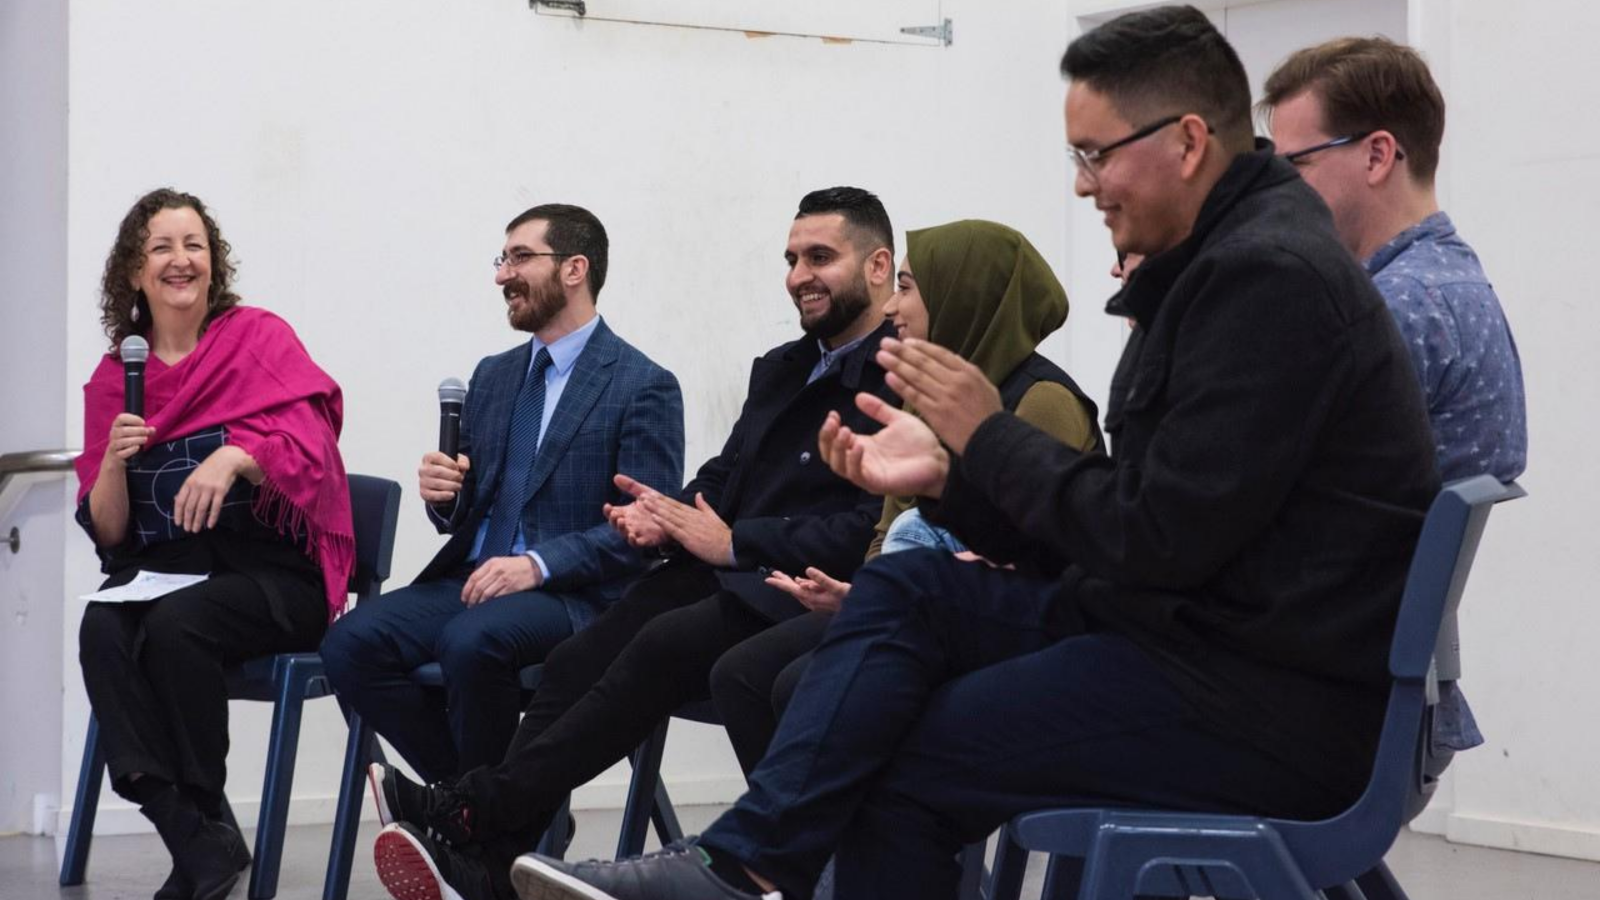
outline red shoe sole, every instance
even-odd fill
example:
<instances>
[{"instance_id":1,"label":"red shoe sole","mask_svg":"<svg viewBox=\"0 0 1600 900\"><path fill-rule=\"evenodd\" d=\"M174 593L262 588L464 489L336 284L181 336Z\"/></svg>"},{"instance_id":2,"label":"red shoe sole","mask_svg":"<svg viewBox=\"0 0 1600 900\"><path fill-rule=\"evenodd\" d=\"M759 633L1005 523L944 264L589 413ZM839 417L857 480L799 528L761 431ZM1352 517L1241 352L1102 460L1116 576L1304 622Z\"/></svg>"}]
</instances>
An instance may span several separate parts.
<instances>
[{"instance_id":1,"label":"red shoe sole","mask_svg":"<svg viewBox=\"0 0 1600 900\"><path fill-rule=\"evenodd\" d=\"M446 884L430 856L414 836L399 828L386 828L377 838L374 847L374 861L379 879L395 900L461 900L460 896Z\"/></svg>"}]
</instances>

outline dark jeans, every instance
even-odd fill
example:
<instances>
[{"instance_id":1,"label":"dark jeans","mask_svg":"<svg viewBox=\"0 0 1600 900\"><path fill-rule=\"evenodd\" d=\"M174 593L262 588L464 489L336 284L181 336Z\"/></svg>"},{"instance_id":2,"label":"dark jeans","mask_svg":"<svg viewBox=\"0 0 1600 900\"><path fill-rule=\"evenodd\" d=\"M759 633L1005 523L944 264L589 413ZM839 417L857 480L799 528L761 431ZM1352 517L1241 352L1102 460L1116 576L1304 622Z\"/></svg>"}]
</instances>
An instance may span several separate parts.
<instances>
[{"instance_id":1,"label":"dark jeans","mask_svg":"<svg viewBox=\"0 0 1600 900\"><path fill-rule=\"evenodd\" d=\"M523 702L518 674L523 667L542 662L550 650L572 634L571 620L560 597L540 590L506 594L467 608L460 599L464 578L444 578L398 590L362 604L334 624L323 643L322 654L328 676L343 702L360 714L430 783L456 777L464 770L499 761L511 741ZM445 691L418 686L407 677L414 668L437 661L444 672Z\"/></svg>"},{"instance_id":2,"label":"dark jeans","mask_svg":"<svg viewBox=\"0 0 1600 900\"><path fill-rule=\"evenodd\" d=\"M228 705L224 669L267 654L314 650L327 625L328 606L319 580L286 577L274 582L288 628L274 616L266 595L257 583L242 574L222 574L146 603L88 603L79 629L80 658L87 694L100 724L100 737L115 791L131 801L127 777L138 772L166 780L201 798L203 807L214 814L224 792L228 747Z\"/></svg>"},{"instance_id":3,"label":"dark jeans","mask_svg":"<svg viewBox=\"0 0 1600 900\"><path fill-rule=\"evenodd\" d=\"M812 660L747 793L703 835L703 841L777 883L787 896L808 896L829 855L838 851L838 897L955 897L958 850L1023 811L1053 806L1122 804L1277 814L1334 808L1352 798L1329 798L1309 780L1242 742L1212 733L1150 657L1125 638L1105 633L1059 633L1073 615L1052 615L1053 604L1073 602L1051 582L956 559L940 551L910 551L881 557L864 568Z\"/></svg>"},{"instance_id":4,"label":"dark jeans","mask_svg":"<svg viewBox=\"0 0 1600 900\"><path fill-rule=\"evenodd\" d=\"M546 827L567 792L588 781L636 748L662 720L683 704L706 695L708 674L723 651L771 624L735 596L721 590L710 568L698 565L674 565L640 579L596 621L549 654L542 682L501 765L469 772L463 779L480 833L512 835L505 848L523 853Z\"/></svg>"},{"instance_id":5,"label":"dark jeans","mask_svg":"<svg viewBox=\"0 0 1600 900\"><path fill-rule=\"evenodd\" d=\"M747 778L764 756L786 707L811 657L833 617L831 613L809 612L804 615L784 621L740 643L727 651L712 669L710 680L711 694L742 768Z\"/></svg>"}]
</instances>

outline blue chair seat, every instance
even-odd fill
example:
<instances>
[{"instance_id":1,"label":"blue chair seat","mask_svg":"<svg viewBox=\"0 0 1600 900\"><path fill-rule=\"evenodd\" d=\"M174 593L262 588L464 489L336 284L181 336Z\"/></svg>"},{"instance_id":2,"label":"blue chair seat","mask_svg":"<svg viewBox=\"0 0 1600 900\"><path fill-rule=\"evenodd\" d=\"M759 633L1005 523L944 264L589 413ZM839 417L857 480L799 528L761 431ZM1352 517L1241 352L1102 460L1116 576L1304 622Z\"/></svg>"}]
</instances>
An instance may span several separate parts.
<instances>
[{"instance_id":1,"label":"blue chair seat","mask_svg":"<svg viewBox=\"0 0 1600 900\"><path fill-rule=\"evenodd\" d=\"M1097 900L1142 896L1290 900L1404 900L1406 895L1382 861L1412 809L1419 809L1434 786L1422 771L1431 707L1437 700L1434 660L1443 620L1456 610L1492 505L1526 495L1517 484L1503 485L1487 475L1448 484L1432 505L1423 526L1402 597L1389 659L1391 687L1372 776L1363 794L1351 808L1328 820L1312 822L1260 817L1133 809L1052 809L1016 816L1003 831L990 892L992 900L1017 897L1027 850L1052 854L1042 895Z\"/></svg>"}]
</instances>

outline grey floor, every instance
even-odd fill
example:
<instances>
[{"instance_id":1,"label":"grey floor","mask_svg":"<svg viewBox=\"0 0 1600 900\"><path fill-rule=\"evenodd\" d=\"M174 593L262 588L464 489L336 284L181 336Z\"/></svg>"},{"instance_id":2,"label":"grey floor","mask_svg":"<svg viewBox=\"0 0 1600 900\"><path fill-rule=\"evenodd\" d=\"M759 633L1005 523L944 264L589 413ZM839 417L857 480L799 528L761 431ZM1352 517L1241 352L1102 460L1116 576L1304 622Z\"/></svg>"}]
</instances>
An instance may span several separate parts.
<instances>
[{"instance_id":1,"label":"grey floor","mask_svg":"<svg viewBox=\"0 0 1600 900\"><path fill-rule=\"evenodd\" d=\"M1600 864L1456 845L1434 837L1404 833L1387 860L1413 900L1600 900ZM102 837L94 840L87 882L82 887L58 888L54 839L23 836L0 837L0 900L101 900L149 898L166 875L170 863L157 837L151 836ZM321 895L323 872L331 829L327 825L290 828L277 897L281 900L317 900ZM569 857L607 856L613 848L620 816L617 811L578 811L579 829ZM389 896L378 883L368 854L358 854L349 896L353 900L380 900ZM679 811L683 826L692 833L704 827L722 807L683 807ZM1034 866L1024 897L1037 897L1041 866ZM363 822L362 849L368 847L377 825ZM246 893L242 880L231 900L243 900Z\"/></svg>"}]
</instances>

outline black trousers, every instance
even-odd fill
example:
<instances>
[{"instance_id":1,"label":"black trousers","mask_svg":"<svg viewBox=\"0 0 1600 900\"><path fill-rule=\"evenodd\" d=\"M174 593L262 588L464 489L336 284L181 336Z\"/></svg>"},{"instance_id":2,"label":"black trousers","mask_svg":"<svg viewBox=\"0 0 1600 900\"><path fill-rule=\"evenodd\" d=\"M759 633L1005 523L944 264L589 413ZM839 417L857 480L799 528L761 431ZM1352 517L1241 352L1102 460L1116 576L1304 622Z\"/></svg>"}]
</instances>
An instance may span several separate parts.
<instances>
[{"instance_id":1,"label":"black trousers","mask_svg":"<svg viewBox=\"0 0 1600 900\"><path fill-rule=\"evenodd\" d=\"M749 775L764 756L786 707L827 627L834 617L831 613L809 612L804 615L784 621L734 646L718 660L711 672L710 685L712 697L745 775Z\"/></svg>"},{"instance_id":2,"label":"black trousers","mask_svg":"<svg viewBox=\"0 0 1600 900\"><path fill-rule=\"evenodd\" d=\"M674 565L640 579L596 621L556 647L547 658L542 681L500 766L472 770L462 779L479 831L504 837L492 843L496 852L525 852L548 825L564 796L623 758L651 734L660 721L686 702L707 696L709 672L727 649L773 624L732 594L722 591L711 569L700 565Z\"/></svg>"},{"instance_id":3,"label":"black trousers","mask_svg":"<svg viewBox=\"0 0 1600 900\"><path fill-rule=\"evenodd\" d=\"M273 584L282 615L275 616L266 594L254 578L228 572L146 603L89 603L79 628L80 660L89 701L100 723L100 737L115 791L130 800L128 775L145 773L179 785L212 809L222 800L229 743L225 667L267 654L315 650L327 626L327 605L320 582L288 574Z\"/></svg>"}]
</instances>

